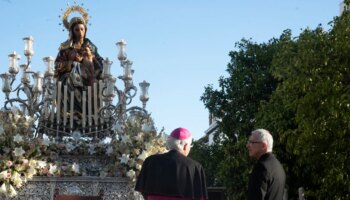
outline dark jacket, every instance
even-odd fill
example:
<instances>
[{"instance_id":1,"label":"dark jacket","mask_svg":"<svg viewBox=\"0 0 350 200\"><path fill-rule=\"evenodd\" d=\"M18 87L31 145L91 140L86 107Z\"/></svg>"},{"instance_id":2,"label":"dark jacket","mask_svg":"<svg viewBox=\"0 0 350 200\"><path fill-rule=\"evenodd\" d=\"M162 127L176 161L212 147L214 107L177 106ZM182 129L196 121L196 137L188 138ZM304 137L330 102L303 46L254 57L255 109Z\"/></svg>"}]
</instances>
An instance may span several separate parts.
<instances>
[{"instance_id":1,"label":"dark jacket","mask_svg":"<svg viewBox=\"0 0 350 200\"><path fill-rule=\"evenodd\" d=\"M248 191L248 200L282 200L284 192L286 177L285 172L281 164L277 159L272 153L267 153L262 155L254 167L251 175L249 180Z\"/></svg>"},{"instance_id":2,"label":"dark jacket","mask_svg":"<svg viewBox=\"0 0 350 200\"><path fill-rule=\"evenodd\" d=\"M151 195L175 197L181 197L193 199L207 199L207 193L204 170L199 163L183 155L177 151L172 150L167 153L149 156L143 164L142 169L138 177L135 190L140 192L146 196Z\"/></svg>"}]
</instances>

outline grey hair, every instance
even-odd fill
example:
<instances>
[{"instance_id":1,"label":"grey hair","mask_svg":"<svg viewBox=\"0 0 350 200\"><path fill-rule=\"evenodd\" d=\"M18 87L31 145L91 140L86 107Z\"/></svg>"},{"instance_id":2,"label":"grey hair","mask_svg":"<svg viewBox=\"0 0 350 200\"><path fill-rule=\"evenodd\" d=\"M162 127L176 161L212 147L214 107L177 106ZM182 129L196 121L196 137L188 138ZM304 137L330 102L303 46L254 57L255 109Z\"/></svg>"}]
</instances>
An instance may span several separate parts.
<instances>
[{"instance_id":1,"label":"grey hair","mask_svg":"<svg viewBox=\"0 0 350 200\"><path fill-rule=\"evenodd\" d=\"M256 137L256 139L259 141L263 142L267 144L267 152L272 152L273 146L273 138L269 131L268 131L264 129L257 129L255 130L250 134L257 136Z\"/></svg>"},{"instance_id":2,"label":"grey hair","mask_svg":"<svg viewBox=\"0 0 350 200\"><path fill-rule=\"evenodd\" d=\"M192 137L190 137L184 140L180 140L175 138L171 136L168 136L167 141L167 145L170 150L175 150L183 152L183 148L185 144L187 144L191 145L192 141Z\"/></svg>"}]
</instances>

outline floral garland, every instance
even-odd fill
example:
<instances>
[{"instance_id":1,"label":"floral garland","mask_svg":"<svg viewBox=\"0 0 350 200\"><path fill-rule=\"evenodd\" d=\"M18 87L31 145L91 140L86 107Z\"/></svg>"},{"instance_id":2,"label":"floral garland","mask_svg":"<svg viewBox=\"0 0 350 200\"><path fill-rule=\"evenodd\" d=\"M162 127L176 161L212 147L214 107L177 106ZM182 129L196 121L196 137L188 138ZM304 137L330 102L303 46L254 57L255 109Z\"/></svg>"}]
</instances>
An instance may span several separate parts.
<instances>
[{"instance_id":1,"label":"floral garland","mask_svg":"<svg viewBox=\"0 0 350 200\"><path fill-rule=\"evenodd\" d=\"M73 132L72 138L62 143L56 142L47 138L40 138L32 136L34 132L33 128L35 121L32 117L25 116L17 109L9 110L0 110L0 193L4 194L9 197L13 197L17 195L17 190L21 188L26 182L36 176L53 176L57 177L68 176L83 176L87 173L80 169L79 163L61 163L57 162L57 158L61 155L105 155L111 158L112 162L99 171L98 175L102 177L109 176L127 176L133 184L141 169L143 161L150 155L166 152L165 141L163 130L158 134L153 125L153 121L149 116L146 118L137 118L130 119L122 125L117 124L113 129L117 136L116 138L111 138L109 142L101 141L97 143L93 143L82 139L80 132Z\"/></svg>"}]
</instances>

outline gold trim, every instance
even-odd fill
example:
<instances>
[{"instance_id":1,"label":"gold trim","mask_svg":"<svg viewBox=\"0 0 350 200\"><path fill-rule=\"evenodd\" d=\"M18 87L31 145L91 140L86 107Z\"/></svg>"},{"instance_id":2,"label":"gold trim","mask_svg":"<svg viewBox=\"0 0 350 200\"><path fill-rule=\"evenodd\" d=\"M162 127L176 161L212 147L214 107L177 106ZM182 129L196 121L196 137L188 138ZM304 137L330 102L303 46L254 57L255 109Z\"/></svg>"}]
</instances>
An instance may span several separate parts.
<instances>
[{"instance_id":1,"label":"gold trim","mask_svg":"<svg viewBox=\"0 0 350 200\"><path fill-rule=\"evenodd\" d=\"M80 6L75 5L73 6L72 6L68 8L67 9L63 14L62 19L63 24L65 28L69 31L70 23L68 20L69 15L73 12L79 12L82 16L83 20L84 18L85 24L88 24L88 14L85 10L85 9Z\"/></svg>"}]
</instances>

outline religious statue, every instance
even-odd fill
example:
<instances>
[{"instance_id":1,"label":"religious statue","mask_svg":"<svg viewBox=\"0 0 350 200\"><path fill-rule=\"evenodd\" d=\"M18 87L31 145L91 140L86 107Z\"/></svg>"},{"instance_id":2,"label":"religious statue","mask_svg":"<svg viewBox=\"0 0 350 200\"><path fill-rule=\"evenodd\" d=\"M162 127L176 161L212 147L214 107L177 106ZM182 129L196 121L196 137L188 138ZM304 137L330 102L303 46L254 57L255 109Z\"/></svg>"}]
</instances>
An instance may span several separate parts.
<instances>
[{"instance_id":1,"label":"religious statue","mask_svg":"<svg viewBox=\"0 0 350 200\"><path fill-rule=\"evenodd\" d=\"M68 18L70 10L68 10L63 18L63 22L66 28L69 32L69 39L60 45L58 54L55 61L55 77L60 84L61 91L67 90L67 95L74 91L74 100L68 98L66 105L68 111L72 104L74 104L74 118L81 120L81 116L83 111L83 106L88 110L87 105L82 102L84 99L82 97L84 91L87 92L89 86L92 91L89 91L93 94L97 87L91 87L100 80L103 68L103 58L98 54L97 47L86 37L87 27L87 15L81 10L72 10L81 12L82 17L74 17L68 22ZM57 100L62 109L64 103L62 98ZM82 7L74 7L78 9ZM95 100L89 99L91 101ZM68 113L63 113L64 115Z\"/></svg>"}]
</instances>

